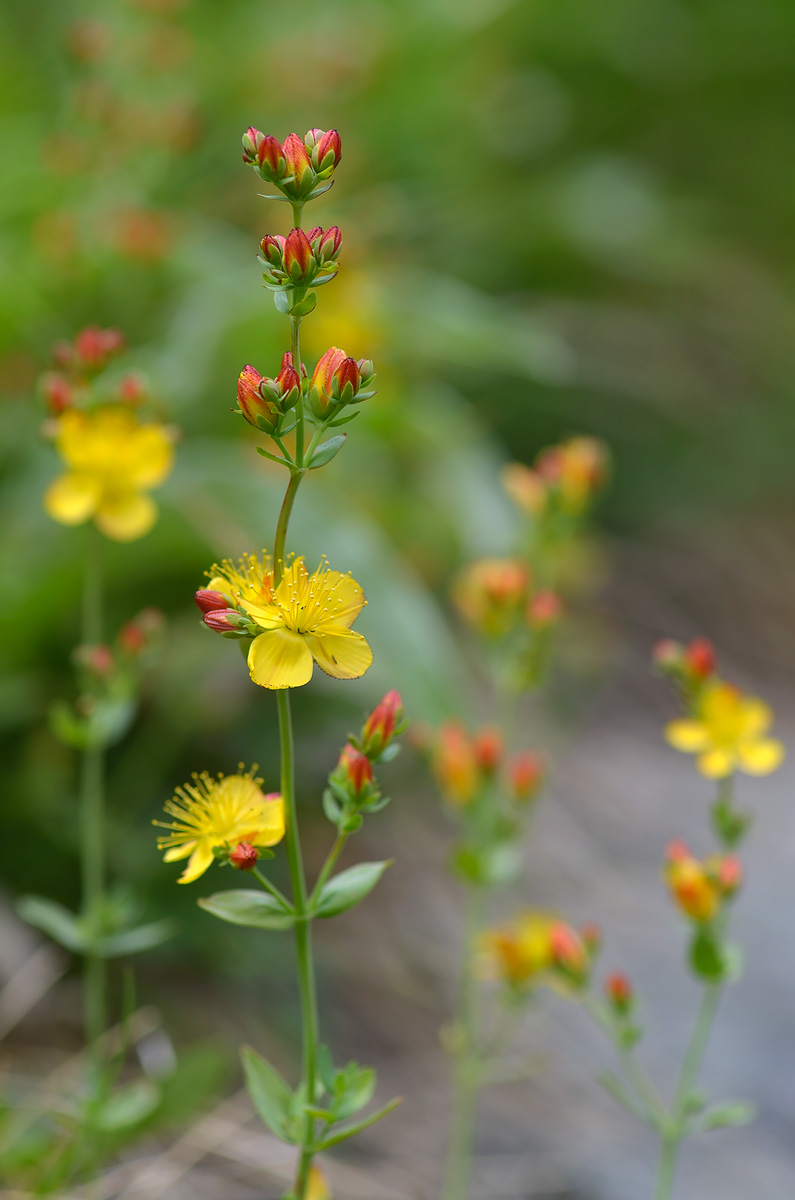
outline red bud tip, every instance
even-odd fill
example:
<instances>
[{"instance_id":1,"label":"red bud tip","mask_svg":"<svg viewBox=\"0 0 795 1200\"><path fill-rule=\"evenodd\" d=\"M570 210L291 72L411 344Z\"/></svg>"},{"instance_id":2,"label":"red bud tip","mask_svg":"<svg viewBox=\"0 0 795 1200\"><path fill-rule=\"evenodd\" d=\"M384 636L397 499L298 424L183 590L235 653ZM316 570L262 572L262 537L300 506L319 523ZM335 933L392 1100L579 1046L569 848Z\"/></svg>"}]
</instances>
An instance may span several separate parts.
<instances>
[{"instance_id":1,"label":"red bud tip","mask_svg":"<svg viewBox=\"0 0 795 1200\"><path fill-rule=\"evenodd\" d=\"M235 609L224 608L224 609L206 612L203 617L205 625L213 631L221 633L238 631L242 622L240 615Z\"/></svg>"},{"instance_id":2,"label":"red bud tip","mask_svg":"<svg viewBox=\"0 0 795 1200\"><path fill-rule=\"evenodd\" d=\"M271 135L261 135L262 139L257 148L257 160L261 173L271 178L277 178L282 174L283 160L282 148L276 138Z\"/></svg>"},{"instance_id":3,"label":"red bud tip","mask_svg":"<svg viewBox=\"0 0 795 1200\"><path fill-rule=\"evenodd\" d=\"M302 279L308 272L313 262L312 249L309 239L303 230L295 228L290 231L285 240L284 247L284 268L296 282Z\"/></svg>"},{"instance_id":4,"label":"red bud tip","mask_svg":"<svg viewBox=\"0 0 795 1200\"><path fill-rule=\"evenodd\" d=\"M145 630L136 621L132 620L123 624L118 634L118 641L121 648L128 654L132 656L139 654L145 646L148 639Z\"/></svg>"},{"instance_id":5,"label":"red bud tip","mask_svg":"<svg viewBox=\"0 0 795 1200\"><path fill-rule=\"evenodd\" d=\"M88 669L91 673L100 678L108 675L114 669L114 658L112 650L109 646L102 644L91 646L82 646L78 648L77 656L82 665Z\"/></svg>"},{"instance_id":6,"label":"red bud tip","mask_svg":"<svg viewBox=\"0 0 795 1200\"><path fill-rule=\"evenodd\" d=\"M290 133L280 149L287 163L287 171L296 177L296 182L300 182L301 177L306 169L311 167L310 157L303 140L296 133Z\"/></svg>"},{"instance_id":7,"label":"red bud tip","mask_svg":"<svg viewBox=\"0 0 795 1200\"><path fill-rule=\"evenodd\" d=\"M91 326L78 333L74 342L74 348L78 359L84 368L93 371L98 371L103 369L111 358L122 350L124 346L124 337L120 331L112 328L103 330L96 326Z\"/></svg>"},{"instance_id":8,"label":"red bud tip","mask_svg":"<svg viewBox=\"0 0 795 1200\"><path fill-rule=\"evenodd\" d=\"M361 738L365 754L370 758L377 758L391 742L396 728L403 720L404 711L400 693L393 689L387 693L368 717L363 727Z\"/></svg>"},{"instance_id":9,"label":"red bud tip","mask_svg":"<svg viewBox=\"0 0 795 1200\"><path fill-rule=\"evenodd\" d=\"M145 400L147 395L147 388L145 382L141 376L137 374L131 373L124 376L119 385L119 398L122 402L133 405L137 405Z\"/></svg>"},{"instance_id":10,"label":"red bud tip","mask_svg":"<svg viewBox=\"0 0 795 1200\"><path fill-rule=\"evenodd\" d=\"M64 377L54 372L48 372L40 380L40 390L48 410L53 415L60 415L66 408L70 407L73 401L73 389Z\"/></svg>"},{"instance_id":11,"label":"red bud tip","mask_svg":"<svg viewBox=\"0 0 795 1200\"><path fill-rule=\"evenodd\" d=\"M245 132L242 138L243 154L243 161L247 163L253 163L257 157L257 150L261 140L264 135L258 130L251 125Z\"/></svg>"},{"instance_id":12,"label":"red bud tip","mask_svg":"<svg viewBox=\"0 0 795 1200\"><path fill-rule=\"evenodd\" d=\"M488 774L494 773L498 766L504 750L503 738L499 730L494 727L480 729L474 738L473 749L477 763L481 770Z\"/></svg>"},{"instance_id":13,"label":"red bud tip","mask_svg":"<svg viewBox=\"0 0 795 1200\"><path fill-rule=\"evenodd\" d=\"M544 778L545 770L544 760L536 753L528 750L515 755L508 768L508 779L509 787L514 799L521 801L531 799L538 791Z\"/></svg>"},{"instance_id":14,"label":"red bud tip","mask_svg":"<svg viewBox=\"0 0 795 1200\"><path fill-rule=\"evenodd\" d=\"M356 795L360 794L373 779L372 765L368 757L359 751L352 744L347 743L341 753L338 766Z\"/></svg>"},{"instance_id":15,"label":"red bud tip","mask_svg":"<svg viewBox=\"0 0 795 1200\"><path fill-rule=\"evenodd\" d=\"M237 396L239 408L247 422L256 428L264 428L271 430L275 428L278 414L273 405L264 399L261 390L265 379L253 366L247 365L241 372L238 379Z\"/></svg>"},{"instance_id":16,"label":"red bud tip","mask_svg":"<svg viewBox=\"0 0 795 1200\"><path fill-rule=\"evenodd\" d=\"M679 643L671 639L665 639L658 642L654 647L652 653L653 662L663 670L675 670L681 665L682 657L682 648Z\"/></svg>"},{"instance_id":17,"label":"red bud tip","mask_svg":"<svg viewBox=\"0 0 795 1200\"><path fill-rule=\"evenodd\" d=\"M317 157L319 169L326 169L330 166L336 167L341 159L341 139L337 130L333 129L322 135L317 144Z\"/></svg>"},{"instance_id":18,"label":"red bud tip","mask_svg":"<svg viewBox=\"0 0 795 1200\"><path fill-rule=\"evenodd\" d=\"M743 882L743 868L740 860L735 856L726 856L721 861L717 873L717 877L719 885L725 894L730 895L737 891Z\"/></svg>"},{"instance_id":19,"label":"red bud tip","mask_svg":"<svg viewBox=\"0 0 795 1200\"><path fill-rule=\"evenodd\" d=\"M665 855L666 862L679 862L687 860L691 858L691 853L689 848L685 842L679 839L676 839L669 842L666 848Z\"/></svg>"},{"instance_id":20,"label":"red bud tip","mask_svg":"<svg viewBox=\"0 0 795 1200\"><path fill-rule=\"evenodd\" d=\"M693 675L701 679L709 677L715 673L717 664L715 650L711 642L704 638L696 638L691 641L685 651L685 661Z\"/></svg>"},{"instance_id":21,"label":"red bud tip","mask_svg":"<svg viewBox=\"0 0 795 1200\"><path fill-rule=\"evenodd\" d=\"M604 989L607 1000L620 1012L626 1012L630 1007L634 998L634 991L631 983L627 976L620 972L614 972L605 979Z\"/></svg>"},{"instance_id":22,"label":"red bud tip","mask_svg":"<svg viewBox=\"0 0 795 1200\"><path fill-rule=\"evenodd\" d=\"M556 922L550 932L550 946L553 959L557 965L567 971L579 976L584 975L588 967L588 957L583 944L576 932L564 922Z\"/></svg>"},{"instance_id":23,"label":"red bud tip","mask_svg":"<svg viewBox=\"0 0 795 1200\"><path fill-rule=\"evenodd\" d=\"M563 607L560 597L552 591L540 591L533 596L529 602L527 610L528 623L535 629L544 629L554 624L562 617Z\"/></svg>"},{"instance_id":24,"label":"red bud tip","mask_svg":"<svg viewBox=\"0 0 795 1200\"><path fill-rule=\"evenodd\" d=\"M254 846L247 842L241 842L233 849L229 855L229 861L232 866L239 870L246 871L252 870L255 866L260 856L259 852Z\"/></svg>"},{"instance_id":25,"label":"red bud tip","mask_svg":"<svg viewBox=\"0 0 795 1200\"><path fill-rule=\"evenodd\" d=\"M224 609L229 607L230 601L228 597L217 591L208 589L198 589L195 594L195 601L199 609L203 614L209 612Z\"/></svg>"}]
</instances>

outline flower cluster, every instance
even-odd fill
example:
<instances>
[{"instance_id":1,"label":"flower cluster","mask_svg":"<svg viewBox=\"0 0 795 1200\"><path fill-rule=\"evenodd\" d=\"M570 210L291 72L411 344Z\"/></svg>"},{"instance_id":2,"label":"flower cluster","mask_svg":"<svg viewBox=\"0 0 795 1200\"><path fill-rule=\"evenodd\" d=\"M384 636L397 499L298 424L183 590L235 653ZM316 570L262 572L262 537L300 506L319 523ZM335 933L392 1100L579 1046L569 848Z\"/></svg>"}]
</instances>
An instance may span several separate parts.
<instances>
[{"instance_id":1,"label":"flower cluster","mask_svg":"<svg viewBox=\"0 0 795 1200\"><path fill-rule=\"evenodd\" d=\"M579 989L588 983L599 940L590 926L578 933L573 927L552 914L530 910L520 913L509 922L487 931L481 941L485 974L502 982L515 991L523 993L543 984Z\"/></svg>"},{"instance_id":2,"label":"flower cluster","mask_svg":"<svg viewBox=\"0 0 795 1200\"><path fill-rule=\"evenodd\" d=\"M341 230L335 225L325 230L318 225L306 232L299 228L294 228L285 236L268 234L260 241L261 261L265 268L263 276L266 283L280 287L293 285L318 286L334 278L338 270L338 260L342 239Z\"/></svg>"},{"instance_id":3,"label":"flower cluster","mask_svg":"<svg viewBox=\"0 0 795 1200\"><path fill-rule=\"evenodd\" d=\"M302 686L311 680L314 663L335 679L353 679L363 675L372 662L372 651L364 637L350 629L366 602L361 586L350 576L330 569L325 561L310 575L301 556L294 558L285 567L278 582L270 557L264 551L261 558L252 554L234 563L228 560L212 568L208 585L194 595L206 626L217 633L250 641L247 658L251 679L259 685L276 690Z\"/></svg>"},{"instance_id":4,"label":"flower cluster","mask_svg":"<svg viewBox=\"0 0 795 1200\"><path fill-rule=\"evenodd\" d=\"M351 734L340 755L337 765L328 777L328 786L323 796L324 812L342 835L354 832L361 826L363 814L378 812L390 801L380 791L373 769L374 765L391 760L398 749L395 739L403 733L408 726L400 694L395 690L390 690L367 718L358 735Z\"/></svg>"},{"instance_id":5,"label":"flower cluster","mask_svg":"<svg viewBox=\"0 0 795 1200\"><path fill-rule=\"evenodd\" d=\"M312 199L331 186L333 173L341 158L341 138L336 130L325 131L315 128L308 131L304 138L293 132L280 144L278 139L249 126L243 137L243 162L252 165L262 179L273 184L289 199L305 201Z\"/></svg>"},{"instance_id":6,"label":"flower cluster","mask_svg":"<svg viewBox=\"0 0 795 1200\"><path fill-rule=\"evenodd\" d=\"M502 786L509 797L518 802L526 802L535 798L542 787L546 771L543 759L533 751L522 751L512 756L504 763L504 745L502 735L495 727L484 727L472 736L461 722L448 721L439 728L431 745L431 767L438 785L450 804L456 807L467 807L477 800L500 772Z\"/></svg>"},{"instance_id":7,"label":"flower cluster","mask_svg":"<svg viewBox=\"0 0 795 1200\"><path fill-rule=\"evenodd\" d=\"M695 922L710 923L720 912L724 904L735 896L742 883L743 873L740 860L734 855L712 855L701 861L693 856L685 843L680 841L672 841L667 848L663 869L663 877L676 904L683 913Z\"/></svg>"},{"instance_id":8,"label":"flower cluster","mask_svg":"<svg viewBox=\"0 0 795 1200\"><path fill-rule=\"evenodd\" d=\"M116 541L131 541L146 535L157 520L157 508L149 493L165 481L173 466L175 431L156 420L145 420L137 409L146 392L138 376L128 374L109 388L103 388L99 378L125 344L119 331L91 327L78 334L73 343L60 343L53 354L60 371L47 373L41 381L41 390L52 418L45 427L67 469L47 488L43 505L50 516L63 525L79 525L91 520L104 535Z\"/></svg>"},{"instance_id":9,"label":"flower cluster","mask_svg":"<svg viewBox=\"0 0 795 1200\"><path fill-rule=\"evenodd\" d=\"M532 468L519 463L508 464L503 471L503 484L507 492L521 510L537 520L560 513L570 517L581 517L587 510L607 480L609 468L608 454L604 443L594 437L577 436L555 446L546 448L539 454Z\"/></svg>"},{"instance_id":10,"label":"flower cluster","mask_svg":"<svg viewBox=\"0 0 795 1200\"><path fill-rule=\"evenodd\" d=\"M283 357L281 369L274 379L261 375L252 365L245 366L239 375L237 389L238 409L248 423L266 433L278 433L281 427L282 418L296 405L300 394L301 380L293 366L291 353L287 352Z\"/></svg>"}]
</instances>

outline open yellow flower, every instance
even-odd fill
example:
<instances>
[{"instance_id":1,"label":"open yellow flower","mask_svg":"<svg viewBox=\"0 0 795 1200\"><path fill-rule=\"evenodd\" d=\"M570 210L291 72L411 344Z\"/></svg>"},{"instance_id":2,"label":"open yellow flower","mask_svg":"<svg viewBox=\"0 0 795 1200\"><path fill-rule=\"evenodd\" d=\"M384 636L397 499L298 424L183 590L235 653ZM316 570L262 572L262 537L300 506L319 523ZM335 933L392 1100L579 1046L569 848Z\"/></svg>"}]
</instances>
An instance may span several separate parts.
<instances>
[{"instance_id":1,"label":"open yellow flower","mask_svg":"<svg viewBox=\"0 0 795 1200\"><path fill-rule=\"evenodd\" d=\"M166 427L156 422L142 422L131 408L115 405L90 411L68 408L57 421L56 447L68 470L51 484L44 495L44 507L50 516L64 525L78 525L92 519L103 534L116 541L132 541L145 535L156 522L157 509L148 492L163 482L173 467L173 441Z\"/></svg>"},{"instance_id":2,"label":"open yellow flower","mask_svg":"<svg viewBox=\"0 0 795 1200\"><path fill-rule=\"evenodd\" d=\"M213 778L205 772L194 777L194 782L176 789L175 796L164 805L165 812L175 819L171 822L152 822L170 832L158 838L158 849L165 850L164 862L172 862L190 858L178 882L189 883L201 876L214 861L213 848L219 846L233 847L243 841L259 847L269 847L279 842L285 833L283 800L279 794L264 795L261 789L262 780L254 777L254 767L247 774Z\"/></svg>"},{"instance_id":3,"label":"open yellow flower","mask_svg":"<svg viewBox=\"0 0 795 1200\"><path fill-rule=\"evenodd\" d=\"M550 969L554 962L552 934L558 919L551 914L530 909L519 914L508 924L489 930L483 937L482 945L485 961L484 965L486 975L519 986L537 979Z\"/></svg>"},{"instance_id":4,"label":"open yellow flower","mask_svg":"<svg viewBox=\"0 0 795 1200\"><path fill-rule=\"evenodd\" d=\"M352 577L330 569L325 561L310 575L301 557L294 558L285 569L279 584L274 586L273 573L266 555L262 561L252 555L238 564L223 563L210 581L209 587L231 597L262 631L252 642L248 654L249 675L256 684L272 689L299 687L309 682L315 662L330 676L340 679L359 678L372 663L372 651L365 638L349 628L365 604L364 591Z\"/></svg>"},{"instance_id":5,"label":"open yellow flower","mask_svg":"<svg viewBox=\"0 0 795 1200\"><path fill-rule=\"evenodd\" d=\"M780 741L765 736L774 717L770 707L758 698L746 696L738 689L720 680L705 689L700 699L695 717L675 720L666 725L665 736L670 745L682 752L698 754L697 767L705 777L718 779L730 776L737 768L751 775L766 775L776 770L783 760L786 750Z\"/></svg>"}]
</instances>

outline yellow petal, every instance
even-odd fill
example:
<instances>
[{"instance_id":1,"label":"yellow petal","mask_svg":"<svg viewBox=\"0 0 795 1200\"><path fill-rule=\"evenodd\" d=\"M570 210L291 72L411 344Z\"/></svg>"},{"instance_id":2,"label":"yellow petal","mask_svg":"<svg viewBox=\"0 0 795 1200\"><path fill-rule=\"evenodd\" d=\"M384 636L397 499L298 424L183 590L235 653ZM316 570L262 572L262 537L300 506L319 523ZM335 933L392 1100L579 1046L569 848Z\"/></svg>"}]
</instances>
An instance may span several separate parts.
<instances>
[{"instance_id":1,"label":"yellow petal","mask_svg":"<svg viewBox=\"0 0 795 1200\"><path fill-rule=\"evenodd\" d=\"M340 679L350 679L357 678L364 674L373 661L372 649L362 635L343 628L339 628L331 632L321 632L315 635L306 635L306 640L316 662L328 675Z\"/></svg>"},{"instance_id":2,"label":"yellow petal","mask_svg":"<svg viewBox=\"0 0 795 1200\"><path fill-rule=\"evenodd\" d=\"M198 878L212 865L214 858L211 845L203 838L197 845L195 849L191 855L185 870L177 882L183 884L192 882Z\"/></svg>"},{"instance_id":3,"label":"yellow petal","mask_svg":"<svg viewBox=\"0 0 795 1200\"><path fill-rule=\"evenodd\" d=\"M124 542L135 540L149 532L157 518L157 507L149 496L130 491L119 493L105 493L98 508L95 519L98 527L106 536L114 540Z\"/></svg>"},{"instance_id":4,"label":"yellow petal","mask_svg":"<svg viewBox=\"0 0 795 1200\"><path fill-rule=\"evenodd\" d=\"M284 616L280 609L274 605L265 605L261 603L249 601L241 596L240 605L256 622L262 629L276 629L284 626ZM217 590L225 591L221 587ZM224 594L228 594L228 583L227 590Z\"/></svg>"},{"instance_id":5,"label":"yellow petal","mask_svg":"<svg viewBox=\"0 0 795 1200\"><path fill-rule=\"evenodd\" d=\"M678 719L668 723L665 728L665 738L671 746L681 751L689 753L695 753L705 750L710 743L709 733L702 722L686 719Z\"/></svg>"},{"instance_id":6,"label":"yellow petal","mask_svg":"<svg viewBox=\"0 0 795 1200\"><path fill-rule=\"evenodd\" d=\"M152 424L140 427L133 435L128 446L125 466L128 480L134 487L146 490L156 487L167 477L173 467L174 453L173 444L164 427Z\"/></svg>"},{"instance_id":7,"label":"yellow petal","mask_svg":"<svg viewBox=\"0 0 795 1200\"><path fill-rule=\"evenodd\" d=\"M697 762L698 769L706 778L717 779L724 778L732 774L736 764L736 756L723 748L714 748L701 754Z\"/></svg>"},{"instance_id":8,"label":"yellow petal","mask_svg":"<svg viewBox=\"0 0 795 1200\"><path fill-rule=\"evenodd\" d=\"M280 797L278 800L268 801L262 805L263 821L257 826L256 834L252 834L252 842L257 846L266 847L274 845L282 839L285 833L284 802Z\"/></svg>"},{"instance_id":9,"label":"yellow petal","mask_svg":"<svg viewBox=\"0 0 795 1200\"><path fill-rule=\"evenodd\" d=\"M363 589L350 575L331 570L316 573L326 595L324 606L328 612L328 621L335 625L349 628L363 608L365 601Z\"/></svg>"},{"instance_id":10,"label":"yellow petal","mask_svg":"<svg viewBox=\"0 0 795 1200\"><path fill-rule=\"evenodd\" d=\"M77 473L66 473L54 481L45 492L43 501L46 512L55 520L66 525L77 525L86 521L95 511L101 492L101 486L95 478Z\"/></svg>"},{"instance_id":11,"label":"yellow petal","mask_svg":"<svg viewBox=\"0 0 795 1200\"><path fill-rule=\"evenodd\" d=\"M776 770L783 760L786 752L782 743L774 739L757 739L740 743L737 749L737 753L739 764L742 770L749 774L756 775L766 775Z\"/></svg>"},{"instance_id":12,"label":"yellow petal","mask_svg":"<svg viewBox=\"0 0 795 1200\"><path fill-rule=\"evenodd\" d=\"M769 729L773 719L772 708L758 698L750 698L744 702L742 712L742 727L743 736L749 738L755 738L764 733Z\"/></svg>"},{"instance_id":13,"label":"yellow petal","mask_svg":"<svg viewBox=\"0 0 795 1200\"><path fill-rule=\"evenodd\" d=\"M172 847L165 852L163 861L167 863L178 861L187 857L192 853L196 846L196 840Z\"/></svg>"},{"instance_id":14,"label":"yellow petal","mask_svg":"<svg viewBox=\"0 0 795 1200\"><path fill-rule=\"evenodd\" d=\"M252 642L248 655L248 664L252 680L259 685L273 689L280 689L302 686L310 681L313 669L312 655L302 635L281 628L263 632Z\"/></svg>"}]
</instances>

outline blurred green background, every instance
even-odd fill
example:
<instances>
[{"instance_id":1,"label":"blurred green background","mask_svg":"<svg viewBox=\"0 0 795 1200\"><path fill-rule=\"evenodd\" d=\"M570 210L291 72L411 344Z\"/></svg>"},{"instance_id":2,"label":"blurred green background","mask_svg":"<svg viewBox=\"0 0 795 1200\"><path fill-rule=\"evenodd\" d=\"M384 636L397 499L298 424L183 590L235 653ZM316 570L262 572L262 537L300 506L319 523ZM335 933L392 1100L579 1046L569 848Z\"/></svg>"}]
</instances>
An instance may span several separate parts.
<instances>
[{"instance_id":1,"label":"blurred green background","mask_svg":"<svg viewBox=\"0 0 795 1200\"><path fill-rule=\"evenodd\" d=\"M504 457L530 460L542 445L574 431L604 436L614 453L615 481L600 513L615 577L600 601L601 628L569 649L592 671L613 653L616 627L645 651L659 634L718 633L745 669L782 672L793 664L791 534L795 502L793 306L795 7L783 0L276 0L129 0L113 4L43 0L34 5L7 4L0 39L3 166L0 303L3 604L0 710L5 763L0 873L8 895L33 890L76 904L74 760L47 732L48 703L72 692L69 652L77 640L82 533L54 525L42 512L40 495L59 467L42 439L35 381L54 342L91 323L121 327L132 348L124 363L149 375L159 410L183 429L175 473L158 495L160 522L143 542L108 548L110 628L148 604L166 611L170 631L135 730L111 755L112 870L142 895L149 916L177 910L184 932L142 968L146 995L176 1005L184 979L221 992L260 977L246 940L194 911L195 894L158 862L149 823L172 788L196 769L225 770L254 757L276 785L273 698L254 692L233 648L201 630L190 596L214 558L269 543L279 502L279 473L254 454L254 433L231 416L238 370L247 362L272 375L286 346L285 324L261 287L255 247L263 233L287 231L286 207L257 198L262 184L240 160L240 134L251 123L280 137L315 126L341 130L344 156L333 191L312 205L310 220L343 228L343 269L305 325L308 361L333 343L376 360L380 391L353 427L343 454L301 490L291 536L293 547L355 572L371 601L359 625L375 646L376 665L363 681L342 687L321 679L298 698L302 783L311 798L345 734L388 686L399 686L415 719L434 720L456 708L473 675L447 611L446 582L462 558L509 545L512 519L495 478ZM409 767L395 769L394 791L416 789ZM288 995L290 960L274 964Z\"/></svg>"}]
</instances>

